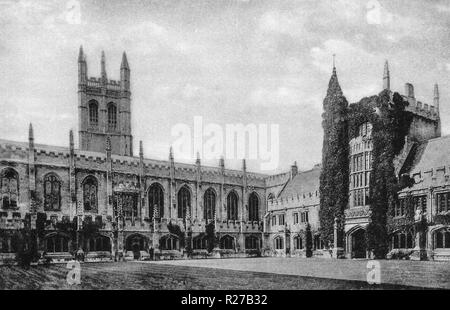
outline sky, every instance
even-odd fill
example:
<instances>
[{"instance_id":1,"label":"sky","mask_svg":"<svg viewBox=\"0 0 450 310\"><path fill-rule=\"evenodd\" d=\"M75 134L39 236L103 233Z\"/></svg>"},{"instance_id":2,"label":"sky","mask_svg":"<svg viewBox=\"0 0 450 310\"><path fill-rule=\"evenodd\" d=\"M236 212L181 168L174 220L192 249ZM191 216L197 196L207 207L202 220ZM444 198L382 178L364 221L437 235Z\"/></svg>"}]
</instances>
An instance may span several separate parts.
<instances>
[{"instance_id":1,"label":"sky","mask_svg":"<svg viewBox=\"0 0 450 310\"><path fill-rule=\"evenodd\" d=\"M321 123L322 103L331 73L334 53L340 84L349 103L381 92L384 61L389 60L392 90L403 92L406 81L414 84L416 97L423 102L432 103L434 82L440 84L442 133L450 134L449 78L450 72L450 1L303 0L293 1L237 0L191 1L159 0L137 1L60 1L0 0L0 139L27 141L28 123L33 122L36 143L65 146L69 144L69 129L77 130L77 62L79 46L83 45L87 60L89 76L100 76L100 51L105 50L108 78L118 80L122 52L126 51L131 70L132 128L136 155L139 140L143 141L145 158L167 159L170 145L174 144L173 127L181 123L193 128L194 116L202 116L204 124L213 123L225 128L226 124L279 124L279 161L275 168L263 173L275 173L287 170L295 160L301 170L307 170L321 161L322 133ZM247 161L248 170L261 171L260 160ZM225 159L228 168L241 168L241 160ZM201 163L217 166L216 160ZM194 158L182 161L194 162Z\"/></svg>"}]
</instances>

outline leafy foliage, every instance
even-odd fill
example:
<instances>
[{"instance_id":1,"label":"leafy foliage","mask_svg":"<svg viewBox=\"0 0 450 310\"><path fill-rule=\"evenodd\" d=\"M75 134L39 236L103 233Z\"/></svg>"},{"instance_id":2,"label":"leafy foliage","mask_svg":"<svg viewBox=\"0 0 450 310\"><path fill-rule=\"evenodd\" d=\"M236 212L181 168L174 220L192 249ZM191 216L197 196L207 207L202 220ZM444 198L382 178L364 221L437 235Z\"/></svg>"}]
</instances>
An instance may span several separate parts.
<instances>
[{"instance_id":1,"label":"leafy foliage","mask_svg":"<svg viewBox=\"0 0 450 310\"><path fill-rule=\"evenodd\" d=\"M344 210L348 202L348 182L349 178L348 173L348 121L347 117L348 107L348 103L346 99L343 95L334 71L330 80L327 95L323 103L324 111L322 124L324 131L323 149L322 158L322 168L320 178L320 206L319 213L321 237L324 243L329 245L333 242L334 232L334 222L336 217L342 225L344 217Z\"/></svg>"}]
</instances>

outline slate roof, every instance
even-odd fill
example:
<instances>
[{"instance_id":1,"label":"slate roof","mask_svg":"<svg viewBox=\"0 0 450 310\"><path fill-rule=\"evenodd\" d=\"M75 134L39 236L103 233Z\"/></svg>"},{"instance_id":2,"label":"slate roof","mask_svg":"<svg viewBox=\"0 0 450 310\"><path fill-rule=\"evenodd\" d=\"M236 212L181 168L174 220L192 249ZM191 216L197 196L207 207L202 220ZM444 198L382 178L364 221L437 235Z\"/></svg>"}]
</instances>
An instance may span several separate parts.
<instances>
[{"instance_id":1,"label":"slate roof","mask_svg":"<svg viewBox=\"0 0 450 310\"><path fill-rule=\"evenodd\" d=\"M431 139L418 145L413 160L412 158L411 166L408 172L411 174L427 171L445 166L450 166L450 135L439 137L440 138Z\"/></svg>"},{"instance_id":2,"label":"slate roof","mask_svg":"<svg viewBox=\"0 0 450 310\"><path fill-rule=\"evenodd\" d=\"M281 192L278 198L290 198L299 195L299 196L304 194L307 195L311 192L315 197L315 192L319 190L319 185L321 166L317 165L312 169L307 171L299 172L293 179L289 181Z\"/></svg>"}]
</instances>

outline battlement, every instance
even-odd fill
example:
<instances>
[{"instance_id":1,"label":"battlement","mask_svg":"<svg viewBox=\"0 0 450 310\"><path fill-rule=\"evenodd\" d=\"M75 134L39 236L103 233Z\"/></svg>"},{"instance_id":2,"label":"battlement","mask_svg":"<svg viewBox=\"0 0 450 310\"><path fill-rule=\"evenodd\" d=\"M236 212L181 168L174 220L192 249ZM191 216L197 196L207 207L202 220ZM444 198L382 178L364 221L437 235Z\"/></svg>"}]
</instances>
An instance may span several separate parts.
<instances>
[{"instance_id":1,"label":"battlement","mask_svg":"<svg viewBox=\"0 0 450 310\"><path fill-rule=\"evenodd\" d=\"M87 81L87 86L93 88L101 88L102 86L102 78L100 77L98 78L94 77L90 77ZM121 89L121 85L120 81L114 80L108 80L107 85L106 83L106 88L112 90L120 91Z\"/></svg>"},{"instance_id":2,"label":"battlement","mask_svg":"<svg viewBox=\"0 0 450 310\"><path fill-rule=\"evenodd\" d=\"M416 99L414 90L414 86L410 83L405 83L405 91L402 96L404 100L410 104L406 108L406 110L422 117L435 121L439 119L439 112L438 99L437 102L435 97L433 102L437 103L437 106L422 102Z\"/></svg>"}]
</instances>

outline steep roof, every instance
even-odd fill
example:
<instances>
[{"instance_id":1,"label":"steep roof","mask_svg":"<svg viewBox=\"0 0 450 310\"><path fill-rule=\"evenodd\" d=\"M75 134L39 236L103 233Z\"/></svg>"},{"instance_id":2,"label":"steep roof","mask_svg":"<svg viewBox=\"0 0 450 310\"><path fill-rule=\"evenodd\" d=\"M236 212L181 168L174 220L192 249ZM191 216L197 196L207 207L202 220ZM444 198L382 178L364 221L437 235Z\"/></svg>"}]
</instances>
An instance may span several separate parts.
<instances>
[{"instance_id":1,"label":"steep roof","mask_svg":"<svg viewBox=\"0 0 450 310\"><path fill-rule=\"evenodd\" d=\"M447 154L450 154L450 135L445 136L429 140L420 144L412 161L411 167L409 171L410 174L413 174L426 171L444 166L450 166L450 156Z\"/></svg>"},{"instance_id":2,"label":"steep roof","mask_svg":"<svg viewBox=\"0 0 450 310\"><path fill-rule=\"evenodd\" d=\"M320 166L316 166L312 169L304 172L300 172L290 180L280 194L278 198L290 198L299 195L307 194L312 193L315 195L315 191L319 191L319 183L321 167Z\"/></svg>"}]
</instances>

